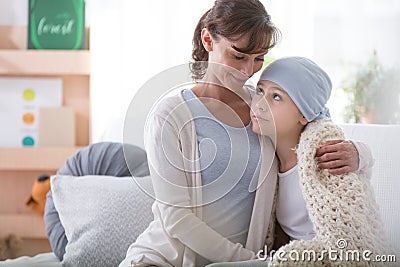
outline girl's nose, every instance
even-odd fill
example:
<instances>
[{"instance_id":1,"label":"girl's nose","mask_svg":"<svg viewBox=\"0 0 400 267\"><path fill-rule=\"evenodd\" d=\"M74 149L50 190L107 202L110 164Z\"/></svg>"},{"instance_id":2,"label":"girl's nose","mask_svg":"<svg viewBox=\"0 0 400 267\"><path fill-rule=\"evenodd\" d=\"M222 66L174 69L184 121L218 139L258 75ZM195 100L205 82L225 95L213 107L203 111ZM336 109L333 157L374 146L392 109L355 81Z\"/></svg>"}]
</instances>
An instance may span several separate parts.
<instances>
[{"instance_id":1,"label":"girl's nose","mask_svg":"<svg viewBox=\"0 0 400 267\"><path fill-rule=\"evenodd\" d=\"M266 105L265 100L263 96L255 95L253 100L254 102L255 111L256 110L258 110L265 111L265 107Z\"/></svg>"}]
</instances>

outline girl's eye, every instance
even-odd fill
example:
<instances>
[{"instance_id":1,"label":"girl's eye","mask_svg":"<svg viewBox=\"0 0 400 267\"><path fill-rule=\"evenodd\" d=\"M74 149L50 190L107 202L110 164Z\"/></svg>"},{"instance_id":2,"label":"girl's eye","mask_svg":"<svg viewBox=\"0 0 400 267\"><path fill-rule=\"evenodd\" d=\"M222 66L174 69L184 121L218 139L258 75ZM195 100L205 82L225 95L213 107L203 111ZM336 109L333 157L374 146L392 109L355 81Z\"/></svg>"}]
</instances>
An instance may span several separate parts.
<instances>
[{"instance_id":1,"label":"girl's eye","mask_svg":"<svg viewBox=\"0 0 400 267\"><path fill-rule=\"evenodd\" d=\"M263 89L259 88L261 87L256 87L256 94L259 95L264 95L264 93Z\"/></svg>"},{"instance_id":2,"label":"girl's eye","mask_svg":"<svg viewBox=\"0 0 400 267\"><path fill-rule=\"evenodd\" d=\"M264 58L263 57L261 58L256 58L256 61L263 62L264 62Z\"/></svg>"},{"instance_id":3,"label":"girl's eye","mask_svg":"<svg viewBox=\"0 0 400 267\"><path fill-rule=\"evenodd\" d=\"M280 101L281 100L281 96L277 94L273 94L273 99L276 101Z\"/></svg>"}]
</instances>

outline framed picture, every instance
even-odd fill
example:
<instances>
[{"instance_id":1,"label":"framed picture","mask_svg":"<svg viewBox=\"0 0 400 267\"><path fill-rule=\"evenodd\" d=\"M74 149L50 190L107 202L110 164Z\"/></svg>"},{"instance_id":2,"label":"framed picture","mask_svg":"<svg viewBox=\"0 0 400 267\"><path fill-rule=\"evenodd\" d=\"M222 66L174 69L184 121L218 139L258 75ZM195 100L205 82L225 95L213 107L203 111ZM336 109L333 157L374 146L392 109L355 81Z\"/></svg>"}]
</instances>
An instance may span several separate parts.
<instances>
[{"instance_id":1,"label":"framed picture","mask_svg":"<svg viewBox=\"0 0 400 267\"><path fill-rule=\"evenodd\" d=\"M1 130L0 147L19 147L38 146L40 112L40 108L56 107L58 108L62 106L62 78L34 78L12 77L0 77L0 126Z\"/></svg>"},{"instance_id":2,"label":"framed picture","mask_svg":"<svg viewBox=\"0 0 400 267\"><path fill-rule=\"evenodd\" d=\"M85 49L85 0L29 0L28 41L28 49L61 49L70 50Z\"/></svg>"}]
</instances>

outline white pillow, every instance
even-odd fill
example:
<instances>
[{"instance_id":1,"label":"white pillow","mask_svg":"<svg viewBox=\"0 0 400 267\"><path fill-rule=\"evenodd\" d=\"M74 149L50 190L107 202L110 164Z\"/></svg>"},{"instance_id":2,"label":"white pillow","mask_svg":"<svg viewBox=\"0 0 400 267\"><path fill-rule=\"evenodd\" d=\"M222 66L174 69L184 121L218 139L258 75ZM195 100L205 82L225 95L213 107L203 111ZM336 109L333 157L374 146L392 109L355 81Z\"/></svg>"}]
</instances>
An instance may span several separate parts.
<instances>
[{"instance_id":1,"label":"white pillow","mask_svg":"<svg viewBox=\"0 0 400 267\"><path fill-rule=\"evenodd\" d=\"M90 176L76 177L56 175L51 178L51 185L54 203L65 231L68 242L62 265L71 266L117 266L125 257L128 248L145 229L153 218L151 210L151 206L154 200L140 189L132 177ZM151 189L151 181L149 177L136 178L147 190Z\"/></svg>"}]
</instances>

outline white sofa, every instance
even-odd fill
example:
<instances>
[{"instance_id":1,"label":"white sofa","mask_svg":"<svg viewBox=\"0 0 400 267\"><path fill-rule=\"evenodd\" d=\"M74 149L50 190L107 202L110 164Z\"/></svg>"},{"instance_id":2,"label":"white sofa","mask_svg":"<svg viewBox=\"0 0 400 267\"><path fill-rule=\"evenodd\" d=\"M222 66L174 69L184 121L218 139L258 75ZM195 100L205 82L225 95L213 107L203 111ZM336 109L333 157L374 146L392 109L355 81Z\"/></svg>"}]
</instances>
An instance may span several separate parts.
<instances>
[{"instance_id":1,"label":"white sofa","mask_svg":"<svg viewBox=\"0 0 400 267\"><path fill-rule=\"evenodd\" d=\"M375 192L376 199L380 207L382 218L386 228L389 241L397 258L397 262L400 262L400 193L398 192L400 188L400 139L400 125L377 125L355 124L344 124L342 126L348 139L363 141L369 145L372 151L375 161L373 172L372 182ZM0 266L61 266L54 254L50 253L46 253L33 257L22 257L17 259L0 262ZM123 141L113 138L118 135L112 136L103 136L108 141ZM149 196L143 194L144 198Z\"/></svg>"},{"instance_id":2,"label":"white sofa","mask_svg":"<svg viewBox=\"0 0 400 267\"><path fill-rule=\"evenodd\" d=\"M377 201L380 207L381 215L387 231L388 238L398 259L397 262L400 262L400 195L399 191L400 187L400 125L383 125L361 124L344 124L342 126L345 132L346 138L365 142L370 146L375 162L373 169L372 183Z\"/></svg>"}]
</instances>

